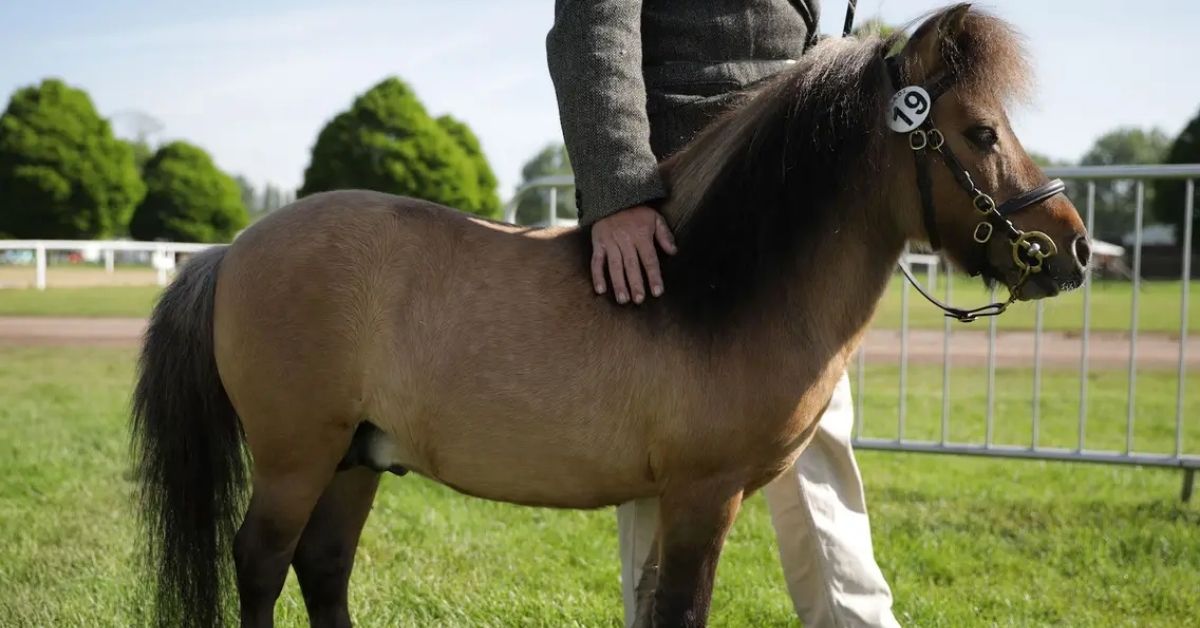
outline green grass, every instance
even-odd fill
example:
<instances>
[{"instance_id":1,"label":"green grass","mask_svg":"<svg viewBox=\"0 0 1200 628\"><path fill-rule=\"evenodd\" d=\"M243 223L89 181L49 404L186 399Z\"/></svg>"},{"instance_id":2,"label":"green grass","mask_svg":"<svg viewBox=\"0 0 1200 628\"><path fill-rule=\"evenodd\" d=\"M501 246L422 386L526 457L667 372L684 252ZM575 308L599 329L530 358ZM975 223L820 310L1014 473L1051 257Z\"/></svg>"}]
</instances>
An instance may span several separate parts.
<instances>
[{"instance_id":1,"label":"green grass","mask_svg":"<svg viewBox=\"0 0 1200 628\"><path fill-rule=\"evenodd\" d=\"M43 292L33 289L0 289L0 316L50 316L73 317L144 317L148 315L161 290L158 286L115 286L58 288L51 286Z\"/></svg>"},{"instance_id":2,"label":"green grass","mask_svg":"<svg viewBox=\"0 0 1200 628\"><path fill-rule=\"evenodd\" d=\"M1142 453L1174 454L1177 383L1174 370L1143 370L1138 373L1135 388L1133 451ZM1124 370L1091 370L1088 376L1085 437L1086 450L1124 451L1126 442L1126 417L1128 397L1128 376ZM1079 377L1077 370L1043 370L1039 405L1038 446L1075 449L1078 445ZM994 444L1028 446L1033 442L1032 407L1033 375L1030 369L1000 368L996 370L992 434ZM951 373L948 442L983 443L987 434L986 408L987 378L984 368L954 368ZM904 434L905 439L933 441L941 439L941 366L909 365ZM864 382L868 394L863 400L862 436L872 438L895 439L898 433L899 373L898 367L867 364ZM1186 377L1183 413L1183 450L1200 456L1200 373L1191 373Z\"/></svg>"},{"instance_id":3,"label":"green grass","mask_svg":"<svg viewBox=\"0 0 1200 628\"><path fill-rule=\"evenodd\" d=\"M893 587L901 623L918 626L1030 625L1187 625L1200 614L1200 507L1178 503L1179 473L1152 469L861 452L860 459L870 499L878 558ZM144 582L130 560L137 542L129 508L125 415L134 351L114 349L0 348L0 584L0 626L126 626L143 624ZM611 510L583 512L522 508L467 498L420 478L386 478L368 526L351 587L353 612L362 626L618 626L620 613L614 518ZM754 496L732 532L719 570L712 626L794 626L763 501ZM962 370L955 380L957 438L970 436L982 406L979 371ZM885 384L894 373L882 368L869 370L868 431L894 413L895 397ZM1120 422L1124 406L1107 397L1117 385L1099 374L1090 425L1099 435ZM914 371L911 415L924 414L940 386L933 374ZM1004 372L999 379L1012 390L1001 397L1001 406L1017 425L1027 413L1018 399L1025 374ZM280 626L306 626L295 581L291 579L278 608ZM1047 435L1069 434L1075 414L1050 405L1042 425ZM1171 388L1168 377L1150 373L1139 384L1156 400ZM911 435L930 430L929 423L910 418ZM1151 431L1146 442L1164 442ZM1194 420L1188 436L1197 444ZM1018 441L1020 433L997 432Z\"/></svg>"},{"instance_id":4,"label":"green grass","mask_svg":"<svg viewBox=\"0 0 1200 628\"><path fill-rule=\"evenodd\" d=\"M1143 281L1139 301L1139 331L1178 334L1182 281ZM1091 288L1091 330L1127 332L1131 327L1132 283L1124 281L1093 281ZM1076 290L1043 301L1045 330L1077 331L1082 328L1084 290ZM891 283L877 311L875 327L891 329L900 328L901 294L906 282L898 275ZM956 274L953 278L953 303L961 307L973 307L990 303L989 296L979 280ZM943 314L913 290L909 288L910 325L914 328L942 328ZM1001 327L1009 330L1034 329L1036 303L1015 303L999 320ZM1188 331L1200 331L1200 308L1192 307L1189 312ZM985 329L986 320L965 326L955 323L961 329ZM944 299L944 284L940 283L932 292L938 299ZM1192 281L1188 290L1195 295L1200 287L1200 281ZM997 291L997 300L1007 299L1007 292L1002 288ZM924 281L924 273L918 273L918 279Z\"/></svg>"},{"instance_id":5,"label":"green grass","mask_svg":"<svg viewBox=\"0 0 1200 628\"><path fill-rule=\"evenodd\" d=\"M45 291L29 289L0 289L0 316L116 316L139 317L147 316L159 291L155 286L64 288L51 287ZM1179 327L1180 281L1152 281L1144 283L1140 301L1139 330L1146 332L1178 333ZM1130 325L1131 285L1127 282L1099 281L1092 286L1092 330L1128 331ZM1082 291L1075 291L1045 302L1045 329L1077 332L1082 326ZM892 330L899 327L902 279L897 278L890 286L880 306L874 326ZM910 325L914 328L940 328L943 323L940 312L927 303L914 291L910 291ZM988 296L976 280L960 276L954 279L955 304L984 305ZM1034 304L1020 303L1014 305L1000 320L1003 329L1032 329L1034 325ZM1200 307L1192 307L1189 318L1189 330L1200 331ZM1200 282L1193 282L1192 290L1200 295ZM968 328L984 328L987 323L979 322ZM935 292L940 299L943 289L939 286Z\"/></svg>"}]
</instances>

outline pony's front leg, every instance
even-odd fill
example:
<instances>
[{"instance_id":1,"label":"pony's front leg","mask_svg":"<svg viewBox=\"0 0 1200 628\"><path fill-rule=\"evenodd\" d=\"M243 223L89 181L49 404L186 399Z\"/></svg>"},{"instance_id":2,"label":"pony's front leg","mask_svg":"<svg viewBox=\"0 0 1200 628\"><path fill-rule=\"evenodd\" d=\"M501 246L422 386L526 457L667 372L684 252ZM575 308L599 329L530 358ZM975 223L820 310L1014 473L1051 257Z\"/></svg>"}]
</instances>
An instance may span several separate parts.
<instances>
[{"instance_id":1,"label":"pony's front leg","mask_svg":"<svg viewBox=\"0 0 1200 628\"><path fill-rule=\"evenodd\" d=\"M635 590L636 596L636 606L635 617L631 628L652 628L652 621L653 599L658 583L659 559L659 543L657 537L650 548L643 566L640 579Z\"/></svg>"},{"instance_id":2,"label":"pony's front leg","mask_svg":"<svg viewBox=\"0 0 1200 628\"><path fill-rule=\"evenodd\" d=\"M743 486L725 481L712 481L669 487L660 498L657 582L650 611L653 626L659 628L694 628L706 625L716 568L725 537L736 516L743 498Z\"/></svg>"}]
</instances>

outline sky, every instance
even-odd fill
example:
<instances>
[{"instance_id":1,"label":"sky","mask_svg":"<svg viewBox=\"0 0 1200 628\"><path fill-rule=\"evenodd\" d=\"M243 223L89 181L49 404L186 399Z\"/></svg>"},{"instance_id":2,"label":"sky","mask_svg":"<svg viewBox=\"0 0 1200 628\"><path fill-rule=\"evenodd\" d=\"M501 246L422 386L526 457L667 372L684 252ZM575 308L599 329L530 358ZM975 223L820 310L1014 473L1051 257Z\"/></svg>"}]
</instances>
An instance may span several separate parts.
<instances>
[{"instance_id":1,"label":"sky","mask_svg":"<svg viewBox=\"0 0 1200 628\"><path fill-rule=\"evenodd\" d=\"M520 166L544 145L562 140L552 84L547 71L544 42L553 17L553 0L352 0L337 2L310 0L157 0L0 0L0 98L51 75L88 91L102 115L111 116L119 132L129 135L140 112L163 126L152 140L186 139L209 150L220 167L256 182L298 188L318 130L359 94L391 74L407 80L433 115L449 113L469 124L479 136L507 199L520 177ZM1035 103L1012 113L1016 130L1027 148L1060 159L1078 159L1099 135L1118 126L1160 127L1173 136L1200 108L1200 83L1196 63L1200 58L1200 3L1193 0L1011 0L978 4L1013 22L1027 39L1038 77ZM859 21L878 15L891 24L904 24L945 3L926 0L859 0ZM824 1L821 31L840 34L846 3Z\"/></svg>"}]
</instances>

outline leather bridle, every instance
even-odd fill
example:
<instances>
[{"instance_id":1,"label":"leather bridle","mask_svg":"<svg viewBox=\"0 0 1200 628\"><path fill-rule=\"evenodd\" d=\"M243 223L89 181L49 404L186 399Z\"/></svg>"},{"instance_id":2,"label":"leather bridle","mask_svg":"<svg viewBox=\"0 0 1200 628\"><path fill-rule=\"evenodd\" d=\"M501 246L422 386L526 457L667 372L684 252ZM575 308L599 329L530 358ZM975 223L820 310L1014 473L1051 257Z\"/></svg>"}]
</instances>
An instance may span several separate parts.
<instances>
[{"instance_id":1,"label":"leather bridle","mask_svg":"<svg viewBox=\"0 0 1200 628\"><path fill-rule=\"evenodd\" d=\"M924 99L924 119L912 129L892 129L907 134L908 144L913 153L924 224L930 244L935 251L941 248L933 197L929 163L931 152L945 164L957 183L968 196L981 218L973 233L974 241L985 248L997 230L1008 239L1012 248L1012 258L1021 274L1017 281L1009 286L1010 294L1008 300L970 309L961 309L942 303L923 288L902 263L900 268L910 283L930 302L945 312L945 316L969 323L980 317L1000 315L1017 299L1017 293L1027 280L1044 269L1046 260L1059 252L1053 240L1042 231L1024 231L1015 227L1007 216L1064 192L1066 184L1060 179L1054 179L1011 198L999 205L975 184L969 171L955 155L932 119L932 108L937 99L952 86L952 76L944 72L922 87L905 83L900 60L894 56L886 59L889 77L896 94L888 111L888 116L896 116L899 125L904 126L904 120L911 126L917 120L907 117L902 102L906 99L918 107Z\"/></svg>"}]
</instances>

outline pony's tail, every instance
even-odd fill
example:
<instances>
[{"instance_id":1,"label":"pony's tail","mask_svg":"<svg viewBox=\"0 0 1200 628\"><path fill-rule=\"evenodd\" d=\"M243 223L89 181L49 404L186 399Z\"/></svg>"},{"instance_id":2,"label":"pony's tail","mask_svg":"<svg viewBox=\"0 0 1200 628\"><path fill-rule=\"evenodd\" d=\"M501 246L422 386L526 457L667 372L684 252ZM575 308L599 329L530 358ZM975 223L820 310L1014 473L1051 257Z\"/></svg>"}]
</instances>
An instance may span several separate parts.
<instances>
[{"instance_id":1,"label":"pony's tail","mask_svg":"<svg viewBox=\"0 0 1200 628\"><path fill-rule=\"evenodd\" d=\"M231 545L245 490L246 468L242 430L238 418L219 377L214 354L213 315L217 271L227 249L217 246L191 258L164 293L154 309L144 341L132 404L132 445L138 489L137 498L147 546L146 559L154 574L154 625L205 628L224 625L226 605L224 593L230 580Z\"/></svg>"}]
</instances>

